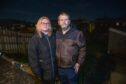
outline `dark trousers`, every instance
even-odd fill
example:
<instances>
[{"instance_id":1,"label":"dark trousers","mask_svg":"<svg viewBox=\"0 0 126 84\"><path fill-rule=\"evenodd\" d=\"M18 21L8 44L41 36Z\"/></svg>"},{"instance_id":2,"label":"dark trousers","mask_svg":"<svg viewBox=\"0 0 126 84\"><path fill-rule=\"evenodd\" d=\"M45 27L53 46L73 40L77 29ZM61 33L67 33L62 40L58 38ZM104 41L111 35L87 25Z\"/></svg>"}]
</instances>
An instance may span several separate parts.
<instances>
[{"instance_id":1,"label":"dark trousers","mask_svg":"<svg viewBox=\"0 0 126 84\"><path fill-rule=\"evenodd\" d=\"M77 74L75 73L75 69L73 68L59 68L59 77L60 75L61 84L77 84Z\"/></svg>"}]
</instances>

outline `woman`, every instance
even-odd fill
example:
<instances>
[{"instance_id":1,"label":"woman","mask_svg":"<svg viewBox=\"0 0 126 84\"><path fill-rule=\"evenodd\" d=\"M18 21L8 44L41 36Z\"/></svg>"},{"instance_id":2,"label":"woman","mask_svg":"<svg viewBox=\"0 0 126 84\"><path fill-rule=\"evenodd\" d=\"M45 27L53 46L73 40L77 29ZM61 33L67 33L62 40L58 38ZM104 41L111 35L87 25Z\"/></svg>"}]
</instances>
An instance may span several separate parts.
<instances>
[{"instance_id":1,"label":"woman","mask_svg":"<svg viewBox=\"0 0 126 84\"><path fill-rule=\"evenodd\" d=\"M48 17L42 16L44 17L41 17L38 21L36 25L36 32L35 34L31 39L28 46L28 55L29 63L32 69L33 73L35 73L38 78L42 79L43 84L54 84L55 72L55 68L56 70L55 65L55 36L52 32L51 25L51 23Z\"/></svg>"}]
</instances>

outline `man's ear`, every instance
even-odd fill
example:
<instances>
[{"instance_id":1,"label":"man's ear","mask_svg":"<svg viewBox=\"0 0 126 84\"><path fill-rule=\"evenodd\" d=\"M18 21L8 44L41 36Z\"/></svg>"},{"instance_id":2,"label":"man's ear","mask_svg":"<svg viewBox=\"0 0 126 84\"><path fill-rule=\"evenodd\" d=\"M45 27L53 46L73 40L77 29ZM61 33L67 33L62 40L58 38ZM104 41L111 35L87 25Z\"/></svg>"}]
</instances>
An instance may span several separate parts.
<instances>
[{"instance_id":1,"label":"man's ear","mask_svg":"<svg viewBox=\"0 0 126 84\"><path fill-rule=\"evenodd\" d=\"M69 25L71 22L71 20L69 20Z\"/></svg>"},{"instance_id":2,"label":"man's ear","mask_svg":"<svg viewBox=\"0 0 126 84\"><path fill-rule=\"evenodd\" d=\"M71 22L71 20L69 20L69 25Z\"/></svg>"}]
</instances>

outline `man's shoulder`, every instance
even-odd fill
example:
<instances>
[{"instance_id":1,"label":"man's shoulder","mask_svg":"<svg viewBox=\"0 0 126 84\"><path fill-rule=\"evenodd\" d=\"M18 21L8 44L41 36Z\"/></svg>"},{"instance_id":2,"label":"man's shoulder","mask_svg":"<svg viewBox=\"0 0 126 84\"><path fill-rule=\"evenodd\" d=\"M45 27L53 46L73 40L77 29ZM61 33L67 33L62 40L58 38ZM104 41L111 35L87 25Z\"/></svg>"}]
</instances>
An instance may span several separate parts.
<instances>
[{"instance_id":1,"label":"man's shoulder","mask_svg":"<svg viewBox=\"0 0 126 84\"><path fill-rule=\"evenodd\" d=\"M71 31L78 33L81 32L75 24L71 24L70 27L71 27Z\"/></svg>"},{"instance_id":2,"label":"man's shoulder","mask_svg":"<svg viewBox=\"0 0 126 84\"><path fill-rule=\"evenodd\" d=\"M77 28L77 27L73 29L73 32L76 34L82 33L82 31L78 29Z\"/></svg>"}]
</instances>

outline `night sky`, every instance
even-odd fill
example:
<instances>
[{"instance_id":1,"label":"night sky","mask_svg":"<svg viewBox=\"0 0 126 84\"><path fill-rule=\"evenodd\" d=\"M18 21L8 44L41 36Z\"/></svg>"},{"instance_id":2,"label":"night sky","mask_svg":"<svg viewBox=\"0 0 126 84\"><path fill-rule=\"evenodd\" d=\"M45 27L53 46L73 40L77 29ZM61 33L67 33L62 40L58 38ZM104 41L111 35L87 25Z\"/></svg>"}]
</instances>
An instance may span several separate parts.
<instances>
[{"instance_id":1,"label":"night sky","mask_svg":"<svg viewBox=\"0 0 126 84\"><path fill-rule=\"evenodd\" d=\"M0 0L0 19L6 18L7 20L8 18L15 19L31 21L36 21L39 17L44 15L49 17L51 19L57 19L58 14L62 11L68 12L70 15L72 19L82 18L82 19L84 18L89 20L93 20L99 17L115 17L126 16L126 5L125 0Z\"/></svg>"}]
</instances>

